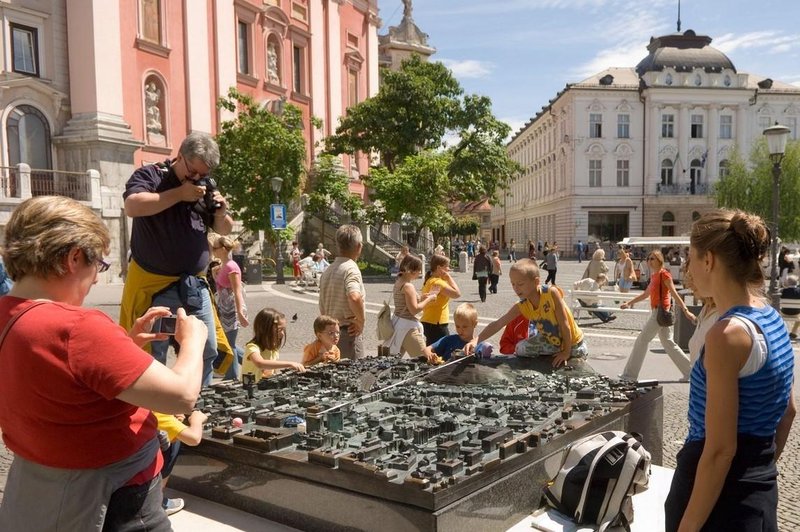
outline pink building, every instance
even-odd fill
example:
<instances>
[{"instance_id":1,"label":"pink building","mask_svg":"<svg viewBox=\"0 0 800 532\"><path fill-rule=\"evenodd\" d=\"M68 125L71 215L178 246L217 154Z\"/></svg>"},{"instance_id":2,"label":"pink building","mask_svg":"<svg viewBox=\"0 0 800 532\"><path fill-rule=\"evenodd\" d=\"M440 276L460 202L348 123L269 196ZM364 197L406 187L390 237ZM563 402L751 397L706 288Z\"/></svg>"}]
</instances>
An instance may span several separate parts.
<instances>
[{"instance_id":1,"label":"pink building","mask_svg":"<svg viewBox=\"0 0 800 532\"><path fill-rule=\"evenodd\" d=\"M378 15L377 0L12 0L0 3L0 128L0 227L16 204L29 195L64 193L89 202L99 210L117 238L112 258L117 262L127 254L127 220L122 209L122 189L131 172L139 165L174 157L185 134L194 130L216 133L220 122L231 117L216 107L216 101L233 86L278 110L287 101L303 110L309 164L313 161L319 141L334 130L347 107L378 92ZM365 194L359 177L368 171L368 157L356 154L343 157L343 166L351 175L353 193ZM312 115L323 120L320 130L311 125ZM109 279L120 271L111 269Z\"/></svg>"}]
</instances>

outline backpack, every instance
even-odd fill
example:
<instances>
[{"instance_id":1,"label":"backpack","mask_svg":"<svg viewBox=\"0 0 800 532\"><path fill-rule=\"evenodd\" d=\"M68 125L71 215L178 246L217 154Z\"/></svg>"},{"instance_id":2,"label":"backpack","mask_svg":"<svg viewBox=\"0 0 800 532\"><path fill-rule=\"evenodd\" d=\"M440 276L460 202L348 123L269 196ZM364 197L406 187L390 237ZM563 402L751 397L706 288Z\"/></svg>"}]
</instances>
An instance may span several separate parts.
<instances>
[{"instance_id":1,"label":"backpack","mask_svg":"<svg viewBox=\"0 0 800 532\"><path fill-rule=\"evenodd\" d=\"M607 431L585 437L564 449L558 472L543 490L543 504L547 504L579 524L599 525L597 531L602 532L610 526L622 526L630 532L629 523L633 521L632 495L646 490L650 475L651 455L641 444L641 436L617 431Z\"/></svg>"}]
</instances>

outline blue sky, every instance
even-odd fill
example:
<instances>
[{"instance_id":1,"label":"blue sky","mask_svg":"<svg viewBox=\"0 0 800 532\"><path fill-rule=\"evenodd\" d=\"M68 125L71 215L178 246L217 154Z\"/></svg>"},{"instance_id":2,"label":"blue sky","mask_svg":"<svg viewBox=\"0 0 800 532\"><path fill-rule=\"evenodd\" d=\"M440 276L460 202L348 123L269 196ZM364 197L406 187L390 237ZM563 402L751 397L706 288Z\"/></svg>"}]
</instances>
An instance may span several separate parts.
<instances>
[{"instance_id":1,"label":"blue sky","mask_svg":"<svg viewBox=\"0 0 800 532\"><path fill-rule=\"evenodd\" d=\"M608 67L635 66L647 53L646 46L651 37L676 32L677 0L413 0L413 20L429 37L429 44L438 49L432 59L444 62L452 70L467 92L490 96L495 115L517 130L568 83L574 83ZM682 0L681 5L681 30L693 29L697 33L713 37L712 45L727 54L739 71L759 74L800 86L800 0ZM402 20L403 5L401 0L379 0L382 34Z\"/></svg>"}]
</instances>

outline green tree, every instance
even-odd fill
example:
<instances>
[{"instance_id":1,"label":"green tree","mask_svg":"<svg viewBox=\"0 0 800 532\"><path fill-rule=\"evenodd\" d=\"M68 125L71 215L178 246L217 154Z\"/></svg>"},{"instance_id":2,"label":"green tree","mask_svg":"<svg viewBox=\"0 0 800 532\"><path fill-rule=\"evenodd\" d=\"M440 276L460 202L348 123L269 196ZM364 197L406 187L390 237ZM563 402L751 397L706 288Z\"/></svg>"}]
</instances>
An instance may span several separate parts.
<instances>
[{"instance_id":1,"label":"green tree","mask_svg":"<svg viewBox=\"0 0 800 532\"><path fill-rule=\"evenodd\" d=\"M447 207L449 183L448 169L451 162L451 155L447 152L437 153L429 150L408 156L396 167L394 173L383 167L375 168L365 182L373 189L373 197L380 200L386 220L400 221L404 215L415 220L418 235L422 228L428 228L435 232L442 231L452 218Z\"/></svg>"},{"instance_id":2,"label":"green tree","mask_svg":"<svg viewBox=\"0 0 800 532\"><path fill-rule=\"evenodd\" d=\"M462 217L455 220L451 227L451 232L455 235L466 236L478 234L480 227L480 222L475 216L468 216L466 217Z\"/></svg>"},{"instance_id":3,"label":"green tree","mask_svg":"<svg viewBox=\"0 0 800 532\"><path fill-rule=\"evenodd\" d=\"M349 109L333 136L326 139L327 150L333 154L350 153L356 151L381 153L382 166L372 171L366 182L373 190L371 198L383 204L386 220L398 221L405 215L417 219L422 227L436 228L449 220L444 215L448 203L455 200L472 201L487 197L494 200L520 172L520 167L508 157L504 143L511 129L492 115L490 99L474 95L464 96L462 87L442 63L423 62L417 55L403 62L400 71L384 71L382 84L378 94ZM458 139L452 147L444 145L447 135Z\"/></svg>"},{"instance_id":4,"label":"green tree","mask_svg":"<svg viewBox=\"0 0 800 532\"><path fill-rule=\"evenodd\" d=\"M220 149L220 164L214 172L214 177L229 202L232 211L245 227L253 232L270 227L269 205L273 203L286 203L299 195L306 157L306 146L302 131L302 114L298 108L289 104L284 106L281 114L274 114L259 104L250 96L231 88L227 96L218 101L218 107L237 114L235 119L222 122L217 139ZM279 177L283 179L281 191L277 196L271 186L271 177ZM273 232L268 231L271 240L275 239Z\"/></svg>"},{"instance_id":5,"label":"green tree","mask_svg":"<svg viewBox=\"0 0 800 532\"><path fill-rule=\"evenodd\" d=\"M715 186L714 192L718 207L735 208L755 213L769 221L772 217L772 203L773 165L769 157L766 143L763 139L754 145L750 153L749 164L743 158L739 152L735 151L730 158L728 175L720 179ZM800 142L794 141L787 144L786 153L781 165L779 231L780 238L785 241L800 240Z\"/></svg>"},{"instance_id":6,"label":"green tree","mask_svg":"<svg viewBox=\"0 0 800 532\"><path fill-rule=\"evenodd\" d=\"M323 220L322 229L322 238L324 242L325 223L340 224L340 218L332 207L334 204L338 204L342 211L351 214L351 218L358 219L359 208L361 204L360 200L349 192L349 178L341 168L336 158L327 154L322 154L316 161L307 181L306 188L308 195L308 201L305 211Z\"/></svg>"}]
</instances>

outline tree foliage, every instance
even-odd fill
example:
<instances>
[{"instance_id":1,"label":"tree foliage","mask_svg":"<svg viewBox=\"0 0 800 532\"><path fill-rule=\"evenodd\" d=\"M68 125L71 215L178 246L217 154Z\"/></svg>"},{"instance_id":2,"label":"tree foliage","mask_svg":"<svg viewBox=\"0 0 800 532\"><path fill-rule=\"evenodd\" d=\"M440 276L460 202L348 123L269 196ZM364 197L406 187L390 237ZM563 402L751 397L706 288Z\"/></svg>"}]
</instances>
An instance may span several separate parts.
<instances>
[{"instance_id":1,"label":"tree foliage","mask_svg":"<svg viewBox=\"0 0 800 532\"><path fill-rule=\"evenodd\" d=\"M389 222L411 217L423 227L442 232L453 221L446 206L453 201L472 201L484 198L496 199L520 171L519 165L508 157L504 143L510 131L509 126L495 118L491 111L491 102L486 96L464 95L461 86L448 69L440 63L423 62L417 55L405 61L399 71L384 71L382 85L377 95L350 108L332 137L326 139L327 151L334 154L357 152L380 152L382 165L372 170L366 182L372 189L371 198L381 206L375 212ZM455 138L453 145L447 147L445 138Z\"/></svg>"},{"instance_id":2,"label":"tree foliage","mask_svg":"<svg viewBox=\"0 0 800 532\"><path fill-rule=\"evenodd\" d=\"M353 221L359 221L361 201L349 192L349 178L341 168L336 158L326 153L318 157L310 173L306 186L308 200L305 211L316 216L325 222L337 223L341 221L337 213L333 208L334 204L338 205L342 211L350 214Z\"/></svg>"},{"instance_id":3,"label":"tree foliage","mask_svg":"<svg viewBox=\"0 0 800 532\"><path fill-rule=\"evenodd\" d=\"M477 235L480 228L480 222L478 218L473 216L468 216L456 219L451 226L451 230L452 234L462 236Z\"/></svg>"},{"instance_id":4,"label":"tree foliage","mask_svg":"<svg viewBox=\"0 0 800 532\"><path fill-rule=\"evenodd\" d=\"M773 164L770 159L766 143L763 139L752 147L748 163L739 152L734 152L729 160L729 174L718 181L714 191L718 207L734 208L756 213L769 222L772 218L772 200ZM782 240L787 241L800 240L800 142L794 141L787 144L786 153L781 165L780 192L779 234Z\"/></svg>"},{"instance_id":5,"label":"tree foliage","mask_svg":"<svg viewBox=\"0 0 800 532\"><path fill-rule=\"evenodd\" d=\"M217 139L220 149L220 164L214 172L214 177L228 201L235 216L251 231L268 228L270 224L269 205L273 203L285 203L298 196L304 171L306 152L305 140L302 133L302 114L297 107L287 104L280 115L274 114L259 104L251 97L231 88L227 96L218 100L218 106L232 112L237 112L235 119L222 122ZM276 195L271 186L271 177L281 177L283 181L280 193Z\"/></svg>"}]
</instances>

